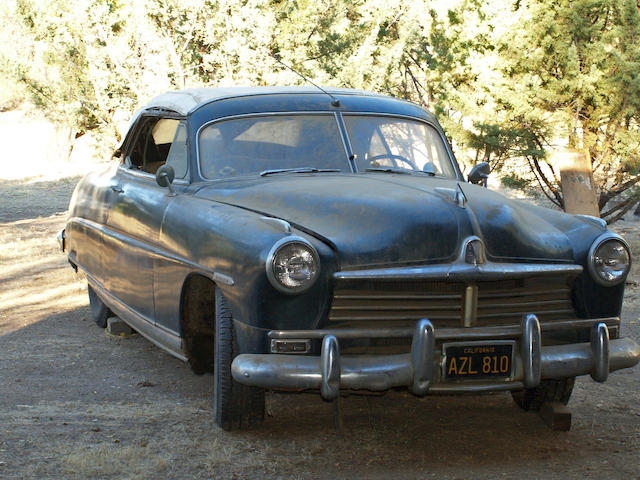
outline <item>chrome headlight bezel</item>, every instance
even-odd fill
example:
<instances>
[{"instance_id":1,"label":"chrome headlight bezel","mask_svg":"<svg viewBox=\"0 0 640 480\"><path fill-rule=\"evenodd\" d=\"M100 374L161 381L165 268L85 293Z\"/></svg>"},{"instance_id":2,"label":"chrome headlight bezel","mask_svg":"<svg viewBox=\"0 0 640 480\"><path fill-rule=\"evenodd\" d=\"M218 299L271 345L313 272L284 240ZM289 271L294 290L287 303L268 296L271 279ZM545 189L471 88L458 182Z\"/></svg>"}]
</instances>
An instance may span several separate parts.
<instances>
[{"instance_id":1,"label":"chrome headlight bezel","mask_svg":"<svg viewBox=\"0 0 640 480\"><path fill-rule=\"evenodd\" d=\"M272 285L280 292L288 294L298 294L306 291L313 286L319 275L320 271L320 265L319 256L316 250L311 243L301 237L295 236L288 236L275 243L268 253L265 265L267 277ZM308 251L312 256L315 266L315 270L312 277L305 281L304 285L293 287L285 285L279 281L275 271L276 261L283 249L292 244L297 244Z\"/></svg>"},{"instance_id":2,"label":"chrome headlight bezel","mask_svg":"<svg viewBox=\"0 0 640 480\"><path fill-rule=\"evenodd\" d=\"M624 239L618 235L612 232L606 232L598 237L591 246L588 253L587 264L590 275L595 282L601 285L609 287L617 285L625 281L630 270L632 261L630 248ZM626 251L628 257L628 261L624 273L617 278L611 281L607 280L601 276L598 272L595 262L596 255L599 249L605 244L612 241L620 244Z\"/></svg>"}]
</instances>

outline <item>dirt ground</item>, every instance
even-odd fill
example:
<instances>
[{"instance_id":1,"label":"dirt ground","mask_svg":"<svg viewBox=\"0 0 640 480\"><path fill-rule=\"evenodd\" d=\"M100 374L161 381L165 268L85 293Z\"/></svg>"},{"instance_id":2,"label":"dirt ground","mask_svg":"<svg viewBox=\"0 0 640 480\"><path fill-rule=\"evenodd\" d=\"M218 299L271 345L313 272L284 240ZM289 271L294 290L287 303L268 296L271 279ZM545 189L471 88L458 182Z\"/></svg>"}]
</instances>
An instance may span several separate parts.
<instances>
[{"instance_id":1,"label":"dirt ground","mask_svg":"<svg viewBox=\"0 0 640 480\"><path fill-rule=\"evenodd\" d=\"M574 421L570 432L550 431L536 414L521 412L506 394L477 396L416 398L396 391L380 397L353 396L343 399L344 431L340 434L333 428L333 407L314 395L267 394L268 415L262 427L250 432L228 433L216 428L211 415L212 376L195 376L187 365L165 353L140 336L125 338L110 336L91 321L87 303L86 284L76 276L56 248L55 233L63 226L68 201L78 177L46 181L19 179L0 181L0 478L155 478L250 478L325 479L332 478L412 479L521 478L640 478L640 367L613 373L604 385L585 378L578 379L570 405ZM623 316L623 334L640 341L640 292L637 266L628 284ZM634 220L615 226L632 243L636 262L640 253L640 229Z\"/></svg>"}]
</instances>

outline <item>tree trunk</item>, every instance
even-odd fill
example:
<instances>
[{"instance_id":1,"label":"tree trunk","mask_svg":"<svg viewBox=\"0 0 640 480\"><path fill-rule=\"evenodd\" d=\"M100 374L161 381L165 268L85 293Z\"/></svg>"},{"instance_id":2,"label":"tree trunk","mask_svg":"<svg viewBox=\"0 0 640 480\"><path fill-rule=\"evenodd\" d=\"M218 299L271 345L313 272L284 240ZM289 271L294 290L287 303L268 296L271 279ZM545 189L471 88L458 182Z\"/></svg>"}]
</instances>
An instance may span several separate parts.
<instances>
[{"instance_id":1,"label":"tree trunk","mask_svg":"<svg viewBox=\"0 0 640 480\"><path fill-rule=\"evenodd\" d=\"M565 148L557 151L554 155L554 164L559 165L564 202L564 208L567 213L578 214L583 214L600 217L595 188L593 182L591 163L586 153L580 150Z\"/></svg>"}]
</instances>

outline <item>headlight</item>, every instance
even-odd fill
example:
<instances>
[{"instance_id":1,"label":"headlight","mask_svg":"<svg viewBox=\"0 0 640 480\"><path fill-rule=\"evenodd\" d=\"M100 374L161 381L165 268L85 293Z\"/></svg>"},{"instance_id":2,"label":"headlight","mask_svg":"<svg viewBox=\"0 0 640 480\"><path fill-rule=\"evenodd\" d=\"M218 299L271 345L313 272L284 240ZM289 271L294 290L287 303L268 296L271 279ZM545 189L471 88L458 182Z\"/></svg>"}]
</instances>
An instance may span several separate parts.
<instances>
[{"instance_id":1,"label":"headlight","mask_svg":"<svg viewBox=\"0 0 640 480\"><path fill-rule=\"evenodd\" d=\"M596 282L602 285L609 286L616 285L624 281L630 269L631 263L631 258L629 248L624 240L612 233L608 232L596 239L589 252L588 263L589 271Z\"/></svg>"},{"instance_id":2,"label":"headlight","mask_svg":"<svg viewBox=\"0 0 640 480\"><path fill-rule=\"evenodd\" d=\"M288 237L276 243L269 253L266 264L267 276L275 288L285 293L299 293L308 289L315 281L319 272L319 264L318 255L315 249L303 239L298 237Z\"/></svg>"}]
</instances>

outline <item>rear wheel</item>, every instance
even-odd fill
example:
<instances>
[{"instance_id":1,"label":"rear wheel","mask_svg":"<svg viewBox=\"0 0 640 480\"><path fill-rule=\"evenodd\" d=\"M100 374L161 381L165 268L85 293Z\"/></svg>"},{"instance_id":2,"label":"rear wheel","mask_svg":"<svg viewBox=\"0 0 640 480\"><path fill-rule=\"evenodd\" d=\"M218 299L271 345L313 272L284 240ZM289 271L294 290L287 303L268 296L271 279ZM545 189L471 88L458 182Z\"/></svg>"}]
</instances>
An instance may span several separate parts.
<instances>
[{"instance_id":1,"label":"rear wheel","mask_svg":"<svg viewBox=\"0 0 640 480\"><path fill-rule=\"evenodd\" d=\"M89 284L88 289L88 293L91 313L93 319L97 325L101 328L106 328L107 324L107 319L113 315L109 308L105 305L91 286Z\"/></svg>"},{"instance_id":2,"label":"rear wheel","mask_svg":"<svg viewBox=\"0 0 640 480\"><path fill-rule=\"evenodd\" d=\"M544 403L551 402L560 402L566 405L570 398L574 385L575 377L560 379L542 380L539 386L535 388L516 391L511 392L514 402L521 408L526 411L539 411Z\"/></svg>"},{"instance_id":3,"label":"rear wheel","mask_svg":"<svg viewBox=\"0 0 640 480\"><path fill-rule=\"evenodd\" d=\"M259 388L246 386L235 381L231 374L231 364L233 359L238 353L237 343L234 334L232 314L220 290L216 288L215 295L215 307L214 374L213 411L216 423L225 430L233 430L244 429L259 423L264 419L265 391Z\"/></svg>"}]
</instances>

